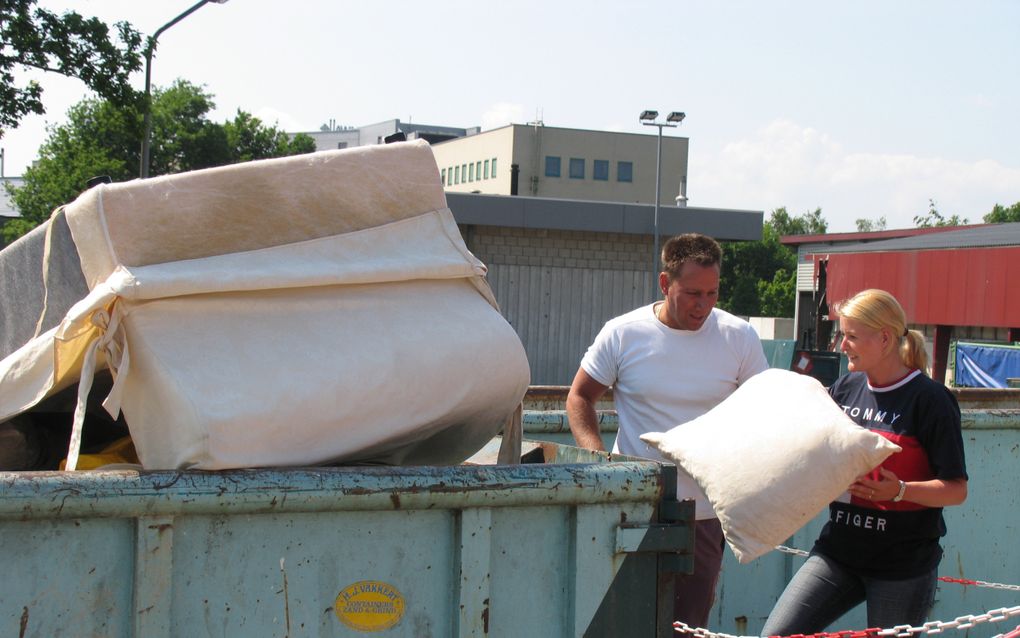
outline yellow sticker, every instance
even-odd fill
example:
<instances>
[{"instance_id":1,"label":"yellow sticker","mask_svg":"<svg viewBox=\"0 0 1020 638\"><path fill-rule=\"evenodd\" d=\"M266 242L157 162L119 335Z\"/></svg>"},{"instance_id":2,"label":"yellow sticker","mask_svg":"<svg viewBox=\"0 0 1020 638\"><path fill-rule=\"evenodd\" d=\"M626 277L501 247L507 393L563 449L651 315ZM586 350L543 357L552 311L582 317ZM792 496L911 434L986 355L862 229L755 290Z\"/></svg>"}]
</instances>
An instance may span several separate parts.
<instances>
[{"instance_id":1,"label":"yellow sticker","mask_svg":"<svg viewBox=\"0 0 1020 638\"><path fill-rule=\"evenodd\" d=\"M405 599L395 587L380 581L360 581L350 585L339 593L335 602L335 612L340 621L353 629L364 632L376 632L391 628L400 621L405 611Z\"/></svg>"}]
</instances>

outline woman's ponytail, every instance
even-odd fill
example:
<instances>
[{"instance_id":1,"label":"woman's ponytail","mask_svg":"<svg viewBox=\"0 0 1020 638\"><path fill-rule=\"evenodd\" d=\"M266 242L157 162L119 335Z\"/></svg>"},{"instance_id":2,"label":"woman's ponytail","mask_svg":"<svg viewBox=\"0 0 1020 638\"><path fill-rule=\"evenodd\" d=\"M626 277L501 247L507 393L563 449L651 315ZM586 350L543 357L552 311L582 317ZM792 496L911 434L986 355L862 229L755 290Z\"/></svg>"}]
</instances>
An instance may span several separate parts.
<instances>
[{"instance_id":1,"label":"woman's ponytail","mask_svg":"<svg viewBox=\"0 0 1020 638\"><path fill-rule=\"evenodd\" d=\"M925 340L923 334L916 330L905 330L905 334L902 341L899 351L902 362L909 368L918 369L928 374L928 356L925 347Z\"/></svg>"}]
</instances>

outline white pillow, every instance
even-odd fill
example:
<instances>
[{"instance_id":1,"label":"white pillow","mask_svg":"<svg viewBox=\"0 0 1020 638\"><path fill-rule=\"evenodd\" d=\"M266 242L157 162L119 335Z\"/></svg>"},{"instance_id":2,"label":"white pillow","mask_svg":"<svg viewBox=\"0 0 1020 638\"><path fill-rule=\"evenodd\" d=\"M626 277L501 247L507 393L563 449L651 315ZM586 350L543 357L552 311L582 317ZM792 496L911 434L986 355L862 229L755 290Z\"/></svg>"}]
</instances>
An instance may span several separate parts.
<instances>
[{"instance_id":1,"label":"white pillow","mask_svg":"<svg viewBox=\"0 0 1020 638\"><path fill-rule=\"evenodd\" d=\"M729 545L740 563L748 563L783 542L841 494L859 476L879 465L884 459L901 448L885 438L853 423L815 378L783 370L771 368L751 378L724 401L703 416L665 432L646 433L640 438L656 447L696 480L714 507Z\"/></svg>"}]
</instances>

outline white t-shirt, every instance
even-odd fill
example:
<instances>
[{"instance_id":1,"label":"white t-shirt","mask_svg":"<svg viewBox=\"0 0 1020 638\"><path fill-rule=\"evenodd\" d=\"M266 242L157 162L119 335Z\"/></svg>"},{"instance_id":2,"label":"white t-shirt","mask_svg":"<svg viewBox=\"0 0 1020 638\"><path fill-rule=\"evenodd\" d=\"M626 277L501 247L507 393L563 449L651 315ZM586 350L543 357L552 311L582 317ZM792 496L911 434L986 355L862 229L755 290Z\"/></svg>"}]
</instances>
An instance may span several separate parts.
<instances>
[{"instance_id":1,"label":"white t-shirt","mask_svg":"<svg viewBox=\"0 0 1020 638\"><path fill-rule=\"evenodd\" d=\"M742 383L768 367L760 340L750 324L716 307L697 331L673 329L662 323L655 314L658 302L637 309L608 321L582 359L581 368L596 381L607 386L614 386L614 401L620 425L613 452L664 460L659 451L639 439L644 432L664 432L703 415L725 399ZM695 499L697 520L714 518L715 514L703 492L691 477L678 468L678 499Z\"/></svg>"}]
</instances>

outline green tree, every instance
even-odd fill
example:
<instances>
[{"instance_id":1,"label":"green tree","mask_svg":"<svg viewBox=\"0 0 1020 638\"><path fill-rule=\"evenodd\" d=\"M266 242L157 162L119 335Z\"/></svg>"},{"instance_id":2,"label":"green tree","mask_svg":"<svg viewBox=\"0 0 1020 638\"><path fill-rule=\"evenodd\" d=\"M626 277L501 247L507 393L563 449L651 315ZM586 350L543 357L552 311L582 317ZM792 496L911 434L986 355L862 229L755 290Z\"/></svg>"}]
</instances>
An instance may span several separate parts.
<instances>
[{"instance_id":1,"label":"green tree","mask_svg":"<svg viewBox=\"0 0 1020 638\"><path fill-rule=\"evenodd\" d=\"M231 163L231 155L224 126L216 124L208 119L208 113L215 108L212 96L203 89L183 80L179 80L164 90L154 90L151 116L152 128L150 151L150 176L183 172ZM143 112L136 115L140 132L143 121ZM131 154L137 158L140 149L132 149ZM138 147L141 131L134 143Z\"/></svg>"},{"instance_id":2,"label":"green tree","mask_svg":"<svg viewBox=\"0 0 1020 638\"><path fill-rule=\"evenodd\" d=\"M856 227L858 232L873 232L886 230L887 226L887 221L885 215L874 220L863 218L855 220Z\"/></svg>"},{"instance_id":3,"label":"green tree","mask_svg":"<svg viewBox=\"0 0 1020 638\"><path fill-rule=\"evenodd\" d=\"M828 228L828 223L822 216L822 212L820 208L796 217L792 217L784 206L773 211L768 223L780 236L791 235L802 235L825 234Z\"/></svg>"},{"instance_id":4,"label":"green tree","mask_svg":"<svg viewBox=\"0 0 1020 638\"><path fill-rule=\"evenodd\" d=\"M86 99L69 109L68 123L50 128L49 136L40 149L37 163L25 171L23 186L8 191L22 218L7 224L3 230L5 240L12 241L49 217L52 210L76 198L93 176L107 175L114 181L125 181L137 177L143 121L138 102L129 106L120 106L106 100ZM254 159L260 159L313 151L315 143L307 136L296 136L293 141L274 127L266 127L257 119L241 111L232 123L218 124L208 120L208 114L214 107L211 94L188 82L179 80L167 88L153 92L153 130L150 171L153 176L193 170Z\"/></svg>"},{"instance_id":5,"label":"green tree","mask_svg":"<svg viewBox=\"0 0 1020 638\"><path fill-rule=\"evenodd\" d=\"M723 244L724 254L720 285L721 289L719 306L735 314L747 316L765 316L792 317L794 312L797 263L796 251L781 243L782 236L825 234L828 226L820 208L796 217L790 215L784 206L774 210L762 230L762 239L755 242L727 242Z\"/></svg>"},{"instance_id":6,"label":"green tree","mask_svg":"<svg viewBox=\"0 0 1020 638\"><path fill-rule=\"evenodd\" d=\"M1018 202L1009 207L1004 207L998 204L995 205L990 213L984 216L983 221L987 223L999 223L1020 222L1020 202Z\"/></svg>"},{"instance_id":7,"label":"green tree","mask_svg":"<svg viewBox=\"0 0 1020 638\"><path fill-rule=\"evenodd\" d=\"M37 69L79 79L99 96L118 104L129 104L138 100L138 93L130 87L129 76L141 67L142 36L126 22L116 23L118 38L112 38L109 27L97 18L86 18L72 11L59 16L45 9L32 9L38 0L2 0L0 4L0 138L7 129L15 128L25 115L46 113L42 101L42 88L35 80L16 82L15 70Z\"/></svg>"},{"instance_id":8,"label":"green tree","mask_svg":"<svg viewBox=\"0 0 1020 638\"><path fill-rule=\"evenodd\" d=\"M969 223L968 219L955 214L946 219L937 209L936 204L933 199L929 199L929 209L926 215L918 215L913 218L916 227L920 228L941 227L965 225Z\"/></svg>"},{"instance_id":9,"label":"green tree","mask_svg":"<svg viewBox=\"0 0 1020 638\"><path fill-rule=\"evenodd\" d=\"M259 119L246 112L238 110L235 120L226 122L224 126L232 163L267 157L274 157L313 152L315 148L314 140L306 134L302 133L297 134L292 138L286 133L273 127L265 127Z\"/></svg>"},{"instance_id":10,"label":"green tree","mask_svg":"<svg viewBox=\"0 0 1020 638\"><path fill-rule=\"evenodd\" d=\"M793 317L795 309L796 287L796 269L790 271L780 268L775 274L771 281L759 280L757 284L759 298L761 303L760 316L773 317Z\"/></svg>"}]
</instances>

